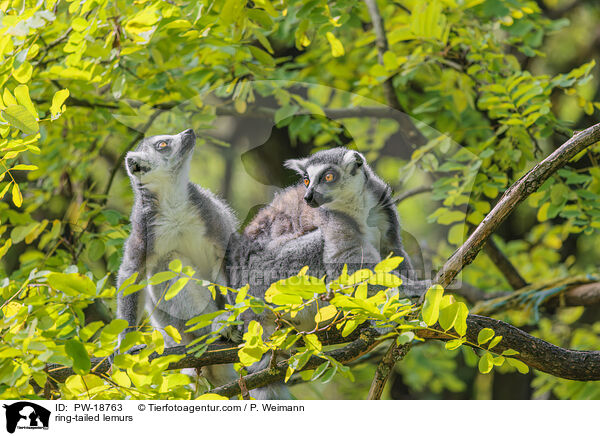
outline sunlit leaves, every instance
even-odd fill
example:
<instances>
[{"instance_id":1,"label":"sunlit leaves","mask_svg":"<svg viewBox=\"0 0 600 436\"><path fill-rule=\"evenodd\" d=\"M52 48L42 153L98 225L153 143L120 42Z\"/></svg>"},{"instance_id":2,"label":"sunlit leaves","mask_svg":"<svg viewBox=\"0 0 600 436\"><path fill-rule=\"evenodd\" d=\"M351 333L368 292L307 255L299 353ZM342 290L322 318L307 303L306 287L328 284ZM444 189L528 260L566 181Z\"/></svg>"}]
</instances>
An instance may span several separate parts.
<instances>
[{"instance_id":1,"label":"sunlit leaves","mask_svg":"<svg viewBox=\"0 0 600 436\"><path fill-rule=\"evenodd\" d=\"M69 89L63 89L58 91L54 95L52 99L52 103L50 109L52 119L55 119L62 113L66 110L66 106L63 104L69 96Z\"/></svg>"},{"instance_id":2,"label":"sunlit leaves","mask_svg":"<svg viewBox=\"0 0 600 436\"><path fill-rule=\"evenodd\" d=\"M529 367L524 363L519 360L512 358L507 357L506 360L510 366L514 367L519 373L523 374L527 374L529 371Z\"/></svg>"},{"instance_id":3,"label":"sunlit leaves","mask_svg":"<svg viewBox=\"0 0 600 436\"><path fill-rule=\"evenodd\" d=\"M484 374L489 373L492 369L494 365L494 360L492 354L485 352L480 358L478 366L480 372Z\"/></svg>"},{"instance_id":4,"label":"sunlit leaves","mask_svg":"<svg viewBox=\"0 0 600 436\"><path fill-rule=\"evenodd\" d=\"M178 330L174 327L170 325L169 325L165 327L164 328L165 332L172 338L175 343L180 343L182 338L181 335Z\"/></svg>"},{"instance_id":5,"label":"sunlit leaves","mask_svg":"<svg viewBox=\"0 0 600 436\"><path fill-rule=\"evenodd\" d=\"M337 313L337 309L335 306L329 305L330 306L325 306L321 308L315 316L315 322L318 323L332 319Z\"/></svg>"},{"instance_id":6,"label":"sunlit leaves","mask_svg":"<svg viewBox=\"0 0 600 436\"><path fill-rule=\"evenodd\" d=\"M19 83L23 84L27 83L31 79L33 68L30 63L26 61L22 63L20 67L13 72L13 76Z\"/></svg>"},{"instance_id":7,"label":"sunlit leaves","mask_svg":"<svg viewBox=\"0 0 600 436\"><path fill-rule=\"evenodd\" d=\"M482 345L486 343L491 340L494 335L494 330L493 330L489 328L485 328L479 331L477 341L478 341L478 345Z\"/></svg>"},{"instance_id":8,"label":"sunlit leaves","mask_svg":"<svg viewBox=\"0 0 600 436\"><path fill-rule=\"evenodd\" d=\"M33 134L39 131L39 127L36 118L29 112L27 108L21 105L10 105L4 110L2 112L3 117L13 126L27 134Z\"/></svg>"},{"instance_id":9,"label":"sunlit leaves","mask_svg":"<svg viewBox=\"0 0 600 436\"><path fill-rule=\"evenodd\" d=\"M68 274L60 273L50 273L48 276L48 282L50 286L70 296L76 296L83 294L90 296L96 296L96 287L93 281L87 276L77 273Z\"/></svg>"},{"instance_id":10,"label":"sunlit leaves","mask_svg":"<svg viewBox=\"0 0 600 436\"><path fill-rule=\"evenodd\" d=\"M328 41L331 47L331 53L333 57L338 57L342 56L346 53L342 44L335 36L332 32L327 32L326 35Z\"/></svg>"},{"instance_id":11,"label":"sunlit leaves","mask_svg":"<svg viewBox=\"0 0 600 436\"><path fill-rule=\"evenodd\" d=\"M435 285L430 288L425 295L425 298L422 313L423 321L429 326L434 325L437 321L439 317L440 308L440 304L442 300L444 290L441 286Z\"/></svg>"},{"instance_id":12,"label":"sunlit leaves","mask_svg":"<svg viewBox=\"0 0 600 436\"><path fill-rule=\"evenodd\" d=\"M17 183L12 184L12 200L15 205L15 206L19 207L22 205L23 199L22 194L19 187Z\"/></svg>"},{"instance_id":13,"label":"sunlit leaves","mask_svg":"<svg viewBox=\"0 0 600 436\"><path fill-rule=\"evenodd\" d=\"M257 321L251 321L248 326L248 330L244 335L245 342L238 352L239 359L242 364L247 367L261 360L262 356L269 348L264 343L262 338L263 332L262 326Z\"/></svg>"},{"instance_id":14,"label":"sunlit leaves","mask_svg":"<svg viewBox=\"0 0 600 436\"><path fill-rule=\"evenodd\" d=\"M374 273L388 273L393 271L397 269L402 262L403 262L404 258L396 256L395 257L391 257L383 260L377 264L374 268Z\"/></svg>"},{"instance_id":15,"label":"sunlit leaves","mask_svg":"<svg viewBox=\"0 0 600 436\"><path fill-rule=\"evenodd\" d=\"M29 94L29 88L25 85L18 85L14 90L14 94L16 99L19 104L26 108L33 117L37 119L38 115Z\"/></svg>"},{"instance_id":16,"label":"sunlit leaves","mask_svg":"<svg viewBox=\"0 0 600 436\"><path fill-rule=\"evenodd\" d=\"M185 286L189 281L191 279L188 277L181 277L171 285L169 287L165 295L164 300L167 301L175 297Z\"/></svg>"}]
</instances>

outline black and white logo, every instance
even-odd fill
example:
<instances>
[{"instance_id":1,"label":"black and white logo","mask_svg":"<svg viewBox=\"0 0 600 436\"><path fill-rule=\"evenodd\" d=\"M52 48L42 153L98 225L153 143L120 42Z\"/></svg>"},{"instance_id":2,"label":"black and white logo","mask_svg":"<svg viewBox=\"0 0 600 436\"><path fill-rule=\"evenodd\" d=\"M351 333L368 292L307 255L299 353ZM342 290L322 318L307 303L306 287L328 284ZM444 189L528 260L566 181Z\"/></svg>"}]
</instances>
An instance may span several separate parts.
<instances>
[{"instance_id":1,"label":"black and white logo","mask_svg":"<svg viewBox=\"0 0 600 436\"><path fill-rule=\"evenodd\" d=\"M14 433L16 429L48 429L49 421L51 412L43 407L31 402L22 401L7 405L3 405L6 413L6 428L9 433Z\"/></svg>"}]
</instances>

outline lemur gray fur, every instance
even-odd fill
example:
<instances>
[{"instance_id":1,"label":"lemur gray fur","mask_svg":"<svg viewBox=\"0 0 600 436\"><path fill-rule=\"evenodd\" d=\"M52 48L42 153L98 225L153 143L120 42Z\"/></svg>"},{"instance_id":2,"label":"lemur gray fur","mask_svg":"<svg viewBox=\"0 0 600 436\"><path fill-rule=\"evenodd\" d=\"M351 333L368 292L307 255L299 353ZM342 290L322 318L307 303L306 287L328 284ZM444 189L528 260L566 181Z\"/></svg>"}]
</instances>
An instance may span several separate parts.
<instances>
[{"instance_id":1,"label":"lemur gray fur","mask_svg":"<svg viewBox=\"0 0 600 436\"><path fill-rule=\"evenodd\" d=\"M399 217L391 196L391 188L373 172L361 153L339 147L318 152L308 158L286 161L285 166L298 172L304 178L304 184L293 186L277 194L271 203L260 211L249 224L228 253L228 269L231 285L235 287L250 283L250 295L263 298L268 286L274 281L294 275L305 265L309 266L309 274L317 277L327 274L329 278L337 277L346 263L351 270L372 266L391 253L404 258L398 272L407 280L413 279L413 269L409 258L402 246Z\"/></svg>"},{"instance_id":2,"label":"lemur gray fur","mask_svg":"<svg viewBox=\"0 0 600 436\"><path fill-rule=\"evenodd\" d=\"M249 294L261 299L272 282L295 275L304 265L309 267L308 274L318 277L326 275L331 279L337 278L346 264L350 273L361 268L371 268L391 253L405 258L398 271L406 280L413 277L412 265L402 246L399 217L391 196L391 189L370 168L362 154L342 147L318 152L304 159L286 161L285 166L298 172L304 178L304 184L293 186L277 194L271 203L260 211L229 250L227 260L229 277L232 287L239 287L249 283ZM266 337L271 334L275 326L274 319L267 319L268 312L258 315L246 310L242 315L245 324L254 319L261 322ZM315 308L301 311L293 320L299 330L309 331L314 327ZM277 390L257 395L285 395L283 388L273 387ZM255 371L265 366L266 359L250 369Z\"/></svg>"},{"instance_id":3,"label":"lemur gray fur","mask_svg":"<svg viewBox=\"0 0 600 436\"><path fill-rule=\"evenodd\" d=\"M125 279L138 272L138 281L149 278L158 272L167 270L170 262L176 258L195 269L197 278L215 283L227 284L222 261L230 238L237 230L237 220L229 207L211 192L189 181L190 164L195 144L195 133L189 129L175 135L163 135L150 137L141 141L136 150L127 153L125 163L135 197L131 215L131 233L125 243L123 259L118 273L117 286L121 286ZM148 285L141 291L125 296L119 294L117 300L117 317L128 321L130 327L120 337L137 325L144 309L148 312L152 326L160 330L170 324L181 333L183 344L187 344L195 338L207 333L210 326L187 334L185 323L191 318L223 308L225 302L213 300L210 291L199 282L191 281L172 299L165 301L163 293L176 279L156 285ZM232 374L230 369L213 367L203 371L211 383L220 384L230 381L224 378ZM174 346L175 342L168 335L164 335L166 346Z\"/></svg>"}]
</instances>

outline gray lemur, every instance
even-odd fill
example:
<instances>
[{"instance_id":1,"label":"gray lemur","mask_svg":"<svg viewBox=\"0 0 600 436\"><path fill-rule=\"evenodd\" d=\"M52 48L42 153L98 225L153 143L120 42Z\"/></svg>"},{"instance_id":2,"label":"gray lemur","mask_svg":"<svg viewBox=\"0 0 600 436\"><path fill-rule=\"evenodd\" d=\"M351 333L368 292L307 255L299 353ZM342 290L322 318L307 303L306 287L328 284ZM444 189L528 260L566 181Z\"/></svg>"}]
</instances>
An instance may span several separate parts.
<instances>
[{"instance_id":1,"label":"gray lemur","mask_svg":"<svg viewBox=\"0 0 600 436\"><path fill-rule=\"evenodd\" d=\"M203 279L214 283L227 284L223 268L223 260L230 237L236 232L237 222L230 208L212 193L189 181L190 164L195 144L195 133L190 129L175 135L165 135L155 136L142 140L135 151L127 153L125 161L127 170L135 196L131 217L131 233L125 244L123 259L118 274L118 287L135 272L139 273L138 280L148 279L158 272L167 270L170 262L175 259L193 268L199 281L190 281L174 298L164 301L164 293L177 278L157 285L148 285L141 291L125 296L119 294L117 298L117 317L128 321L130 327L121 336L138 324L144 309L148 312L152 326L160 330L170 324L180 332L184 345L208 332L210 327L187 333L185 323L191 318L223 308L223 302L213 300L210 292L202 283ZM230 380L224 379L232 374L230 369L213 367L202 371L213 384L222 384ZM166 334L165 346L175 346L174 341Z\"/></svg>"},{"instance_id":2,"label":"gray lemur","mask_svg":"<svg viewBox=\"0 0 600 436\"><path fill-rule=\"evenodd\" d=\"M228 252L228 269L231 285L235 287L250 283L250 294L262 298L272 282L295 274L305 265L309 266L309 274L318 277L326 273L331 280L341 273L344 264L348 264L350 271L365 267L371 267L390 254L405 257L398 271L407 281L414 277L412 265L402 246L399 217L391 196L391 188L374 173L361 153L340 147L318 152L308 158L286 161L285 166L298 172L303 178L303 183L289 188L277 194L272 202L257 214Z\"/></svg>"},{"instance_id":3,"label":"gray lemur","mask_svg":"<svg viewBox=\"0 0 600 436\"><path fill-rule=\"evenodd\" d=\"M362 154L345 148L337 148L318 152L308 158L286 161L285 166L298 172L303 178L303 183L289 188L276 195L273 201L259 212L229 250L227 262L231 285L238 288L249 282L251 295L262 299L271 282L294 275L304 266L309 266L308 274L318 277L326 274L330 280L337 278L346 264L350 273L362 268L371 268L390 254L405 257L398 270L405 280L413 277L413 270L409 259L402 246L399 217L391 196L391 188L380 179L368 165ZM267 336L271 334L275 326L273 319L267 319L268 313L257 315L247 310L242 316L246 326L252 318L260 321ZM314 326L314 309L301 311L293 320L299 330L311 330ZM261 362L254 370L259 369L266 362Z\"/></svg>"}]
</instances>

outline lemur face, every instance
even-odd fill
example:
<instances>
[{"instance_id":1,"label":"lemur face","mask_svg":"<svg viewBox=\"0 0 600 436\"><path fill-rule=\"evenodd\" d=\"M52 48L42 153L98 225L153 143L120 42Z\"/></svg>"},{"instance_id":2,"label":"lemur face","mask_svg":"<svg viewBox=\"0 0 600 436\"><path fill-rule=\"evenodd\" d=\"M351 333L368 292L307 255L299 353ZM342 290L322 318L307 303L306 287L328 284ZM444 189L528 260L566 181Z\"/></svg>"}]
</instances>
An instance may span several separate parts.
<instances>
[{"instance_id":1,"label":"lemur face","mask_svg":"<svg viewBox=\"0 0 600 436\"><path fill-rule=\"evenodd\" d=\"M177 175L183 171L189 171L189 163L195 143L195 133L191 128L176 135L160 135L146 138L140 143L135 151L128 152L125 159L126 168L130 177L143 183L147 183L156 180L164 179L170 175Z\"/></svg>"},{"instance_id":2,"label":"lemur face","mask_svg":"<svg viewBox=\"0 0 600 436\"><path fill-rule=\"evenodd\" d=\"M363 168L365 163L364 156L358 152L341 148L336 148L319 152L310 157L303 159L286 161L285 166L298 172L303 178L306 189L304 199L308 205L314 208L324 206L329 209L344 210L349 204L355 196L363 190L366 180Z\"/></svg>"}]
</instances>

